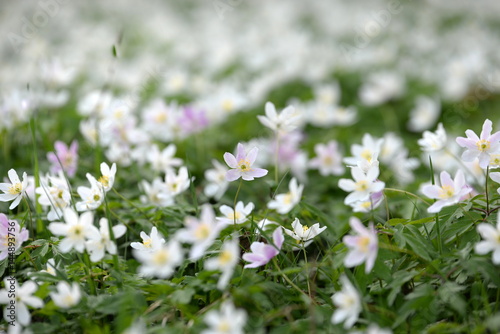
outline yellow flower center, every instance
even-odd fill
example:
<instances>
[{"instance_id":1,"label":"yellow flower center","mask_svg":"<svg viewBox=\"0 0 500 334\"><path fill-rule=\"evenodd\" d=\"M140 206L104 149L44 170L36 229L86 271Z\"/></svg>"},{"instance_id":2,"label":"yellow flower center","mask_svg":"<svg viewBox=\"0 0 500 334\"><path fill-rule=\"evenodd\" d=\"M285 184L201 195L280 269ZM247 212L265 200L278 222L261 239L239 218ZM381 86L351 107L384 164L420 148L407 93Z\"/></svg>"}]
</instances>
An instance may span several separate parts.
<instances>
[{"instance_id":1,"label":"yellow flower center","mask_svg":"<svg viewBox=\"0 0 500 334\"><path fill-rule=\"evenodd\" d=\"M160 123L164 123L167 119L167 115L165 113L161 113L156 115L155 116L154 118L155 122Z\"/></svg>"},{"instance_id":2,"label":"yellow flower center","mask_svg":"<svg viewBox=\"0 0 500 334\"><path fill-rule=\"evenodd\" d=\"M13 195L18 194L20 194L22 190L22 184L19 182L16 183L11 185L8 189L8 193Z\"/></svg>"},{"instance_id":3,"label":"yellow flower center","mask_svg":"<svg viewBox=\"0 0 500 334\"><path fill-rule=\"evenodd\" d=\"M243 159L238 162L238 166L241 171L249 171L250 169L250 164L248 160Z\"/></svg>"},{"instance_id":4,"label":"yellow flower center","mask_svg":"<svg viewBox=\"0 0 500 334\"><path fill-rule=\"evenodd\" d=\"M327 156L323 158L323 161L324 165L332 165L333 163L333 159L329 156Z\"/></svg>"},{"instance_id":5,"label":"yellow flower center","mask_svg":"<svg viewBox=\"0 0 500 334\"><path fill-rule=\"evenodd\" d=\"M366 149L362 151L361 156L361 157L369 162L371 162L372 158L372 154L371 150L367 149Z\"/></svg>"},{"instance_id":6,"label":"yellow flower center","mask_svg":"<svg viewBox=\"0 0 500 334\"><path fill-rule=\"evenodd\" d=\"M365 180L361 180L356 183L355 186L356 191L364 191L368 190L368 182Z\"/></svg>"},{"instance_id":7,"label":"yellow flower center","mask_svg":"<svg viewBox=\"0 0 500 334\"><path fill-rule=\"evenodd\" d=\"M476 143L478 150L482 152L486 151L490 149L490 142L487 140L483 140L485 139L481 140Z\"/></svg>"},{"instance_id":8,"label":"yellow flower center","mask_svg":"<svg viewBox=\"0 0 500 334\"><path fill-rule=\"evenodd\" d=\"M443 199L447 199L453 196L454 196L455 193L453 187L449 185L444 185L440 191L439 197Z\"/></svg>"},{"instance_id":9,"label":"yellow flower center","mask_svg":"<svg viewBox=\"0 0 500 334\"><path fill-rule=\"evenodd\" d=\"M231 327L227 321L223 321L217 326L217 330L222 333L230 333Z\"/></svg>"},{"instance_id":10,"label":"yellow flower center","mask_svg":"<svg viewBox=\"0 0 500 334\"><path fill-rule=\"evenodd\" d=\"M230 219L237 220L241 218L242 218L242 214L238 211L237 210L235 214L234 212L228 214L228 218Z\"/></svg>"},{"instance_id":11,"label":"yellow flower center","mask_svg":"<svg viewBox=\"0 0 500 334\"><path fill-rule=\"evenodd\" d=\"M74 304L74 298L70 295L66 295L63 300L66 305L71 306Z\"/></svg>"},{"instance_id":12,"label":"yellow flower center","mask_svg":"<svg viewBox=\"0 0 500 334\"><path fill-rule=\"evenodd\" d=\"M74 225L69 229L68 234L70 237L71 238L76 239L80 239L82 234L83 233L82 228L79 224L75 225Z\"/></svg>"},{"instance_id":13,"label":"yellow flower center","mask_svg":"<svg viewBox=\"0 0 500 334\"><path fill-rule=\"evenodd\" d=\"M225 250L221 252L219 256L219 263L222 265L227 265L233 258L233 256L231 252L227 250Z\"/></svg>"},{"instance_id":14,"label":"yellow flower center","mask_svg":"<svg viewBox=\"0 0 500 334\"><path fill-rule=\"evenodd\" d=\"M370 238L367 236L360 236L357 242L358 247L364 252L367 252L368 250L368 246L370 242Z\"/></svg>"},{"instance_id":15,"label":"yellow flower center","mask_svg":"<svg viewBox=\"0 0 500 334\"><path fill-rule=\"evenodd\" d=\"M285 194L283 198L283 202L286 204L291 204L292 202L292 194L289 192Z\"/></svg>"},{"instance_id":16,"label":"yellow flower center","mask_svg":"<svg viewBox=\"0 0 500 334\"><path fill-rule=\"evenodd\" d=\"M201 223L196 229L194 233L195 237L199 240L203 240L207 238L210 234L210 227L205 223Z\"/></svg>"},{"instance_id":17,"label":"yellow flower center","mask_svg":"<svg viewBox=\"0 0 500 334\"><path fill-rule=\"evenodd\" d=\"M100 196L96 194L93 196L93 200L95 201L99 201L100 200Z\"/></svg>"},{"instance_id":18,"label":"yellow flower center","mask_svg":"<svg viewBox=\"0 0 500 334\"><path fill-rule=\"evenodd\" d=\"M104 175L100 177L98 181L99 182L105 187L108 187L109 185L109 177Z\"/></svg>"},{"instance_id":19,"label":"yellow flower center","mask_svg":"<svg viewBox=\"0 0 500 334\"><path fill-rule=\"evenodd\" d=\"M496 166L500 165L500 154L491 154L490 159L490 165Z\"/></svg>"},{"instance_id":20,"label":"yellow flower center","mask_svg":"<svg viewBox=\"0 0 500 334\"><path fill-rule=\"evenodd\" d=\"M224 111L229 112L233 111L234 105L233 101L229 100L230 99L225 99L222 103L222 107Z\"/></svg>"},{"instance_id":21,"label":"yellow flower center","mask_svg":"<svg viewBox=\"0 0 500 334\"><path fill-rule=\"evenodd\" d=\"M144 241L143 240L143 245L147 248L151 248L152 244L152 239L148 239Z\"/></svg>"},{"instance_id":22,"label":"yellow flower center","mask_svg":"<svg viewBox=\"0 0 500 334\"><path fill-rule=\"evenodd\" d=\"M170 257L168 252L165 250L159 250L153 254L152 260L153 264L160 266L165 264L168 262L169 258Z\"/></svg>"}]
</instances>

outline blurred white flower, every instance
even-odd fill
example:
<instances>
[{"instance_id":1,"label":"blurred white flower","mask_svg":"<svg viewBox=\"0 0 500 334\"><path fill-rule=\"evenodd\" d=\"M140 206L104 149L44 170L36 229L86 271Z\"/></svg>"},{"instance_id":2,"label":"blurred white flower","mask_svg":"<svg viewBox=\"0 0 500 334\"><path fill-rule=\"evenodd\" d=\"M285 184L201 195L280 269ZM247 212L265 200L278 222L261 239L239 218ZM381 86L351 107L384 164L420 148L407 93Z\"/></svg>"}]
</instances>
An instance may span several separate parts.
<instances>
[{"instance_id":1,"label":"blurred white flower","mask_svg":"<svg viewBox=\"0 0 500 334\"><path fill-rule=\"evenodd\" d=\"M69 308L74 306L78 304L81 298L81 290L78 284L74 282L70 285L65 281L60 281L57 285L57 292L51 292L50 296L56 305L61 308Z\"/></svg>"},{"instance_id":2,"label":"blurred white flower","mask_svg":"<svg viewBox=\"0 0 500 334\"><path fill-rule=\"evenodd\" d=\"M439 117L441 113L441 106L439 100L436 98L432 98L424 96L418 96L416 100L416 105L414 109L410 112L410 118L408 122L407 126L409 130L415 132L419 132L430 129L435 124Z\"/></svg>"},{"instance_id":3,"label":"blurred white flower","mask_svg":"<svg viewBox=\"0 0 500 334\"><path fill-rule=\"evenodd\" d=\"M300 202L304 186L305 185L298 185L297 178L292 178L289 184L289 191L284 194L279 194L275 196L275 198L268 202L267 206L271 209L275 209L279 214L285 214L289 212Z\"/></svg>"},{"instance_id":4,"label":"blurred white flower","mask_svg":"<svg viewBox=\"0 0 500 334\"><path fill-rule=\"evenodd\" d=\"M231 301L227 300L220 306L220 311L212 310L208 312L205 316L204 321L210 328L201 332L201 334L244 334L243 327L245 326L247 319L247 313L242 309L236 309Z\"/></svg>"},{"instance_id":5,"label":"blurred white flower","mask_svg":"<svg viewBox=\"0 0 500 334\"><path fill-rule=\"evenodd\" d=\"M248 219L248 217L254 208L254 203L250 202L246 205L240 200L236 205L235 209L231 208L232 207L226 205L222 205L219 209L222 214L224 214L224 217L215 217L221 223L227 225L237 224L241 224L245 223Z\"/></svg>"},{"instance_id":6,"label":"blurred white flower","mask_svg":"<svg viewBox=\"0 0 500 334\"><path fill-rule=\"evenodd\" d=\"M342 290L336 293L332 297L333 303L337 308L334 312L331 320L333 324L344 322L344 328L347 329L351 328L358 319L360 313L362 309L361 300L359 293L346 276L342 275L340 278L342 285Z\"/></svg>"}]
</instances>

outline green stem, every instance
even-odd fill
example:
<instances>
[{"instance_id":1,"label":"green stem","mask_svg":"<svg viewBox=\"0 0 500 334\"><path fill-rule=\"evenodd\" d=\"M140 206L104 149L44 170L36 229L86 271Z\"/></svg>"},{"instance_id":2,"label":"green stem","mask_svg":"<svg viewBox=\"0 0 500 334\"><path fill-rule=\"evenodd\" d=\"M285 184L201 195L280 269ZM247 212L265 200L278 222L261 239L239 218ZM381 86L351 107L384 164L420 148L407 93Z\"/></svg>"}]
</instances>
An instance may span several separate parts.
<instances>
[{"instance_id":1,"label":"green stem","mask_svg":"<svg viewBox=\"0 0 500 334\"><path fill-rule=\"evenodd\" d=\"M384 188L384 192L387 191L398 192L403 193L405 194L416 198L423 202L429 206L431 205L431 204L422 198L410 192L393 188Z\"/></svg>"},{"instance_id":2,"label":"green stem","mask_svg":"<svg viewBox=\"0 0 500 334\"><path fill-rule=\"evenodd\" d=\"M309 269L307 257L306 251L304 246L304 242L302 242L302 250L303 250L306 267L306 278L308 289L308 293L310 298L312 298L310 285L309 278Z\"/></svg>"},{"instance_id":3,"label":"green stem","mask_svg":"<svg viewBox=\"0 0 500 334\"><path fill-rule=\"evenodd\" d=\"M97 295L96 290L95 284L93 279L92 274L90 260L90 259L88 254L86 250L83 254L83 258L85 266L85 270L88 277L87 283L89 287L90 291L92 295ZM79 254L78 257L80 257Z\"/></svg>"},{"instance_id":4,"label":"green stem","mask_svg":"<svg viewBox=\"0 0 500 334\"><path fill-rule=\"evenodd\" d=\"M276 143L275 162L275 182L277 185L278 181L279 165L279 142L280 138L278 130L276 133Z\"/></svg>"},{"instance_id":5,"label":"green stem","mask_svg":"<svg viewBox=\"0 0 500 334\"><path fill-rule=\"evenodd\" d=\"M273 258L273 263L275 266L279 274L296 290L308 298L310 298L305 292L300 289L297 285L293 283L287 275L283 272L281 270L275 258ZM313 300L311 299L310 299L311 301Z\"/></svg>"},{"instance_id":6,"label":"green stem","mask_svg":"<svg viewBox=\"0 0 500 334\"><path fill-rule=\"evenodd\" d=\"M112 227L112 222L110 210L108 205L106 193L104 197L105 202L106 214L108 221L108 230L109 236L111 241L116 245L116 241ZM119 262L117 254L115 253L116 254L112 254L113 260L114 269L118 271L119 271ZM121 279L117 279L118 287L121 288L122 284Z\"/></svg>"},{"instance_id":7,"label":"green stem","mask_svg":"<svg viewBox=\"0 0 500 334\"><path fill-rule=\"evenodd\" d=\"M488 186L489 171L489 167L488 165L486 171L485 186L485 190L486 202L486 206L487 216L489 216L490 212L489 207L489 203Z\"/></svg>"},{"instance_id":8,"label":"green stem","mask_svg":"<svg viewBox=\"0 0 500 334\"><path fill-rule=\"evenodd\" d=\"M235 230L236 233L236 206L237 200L241 187L243 180L241 177L240 180L235 197L233 203L233 219Z\"/></svg>"},{"instance_id":9,"label":"green stem","mask_svg":"<svg viewBox=\"0 0 500 334\"><path fill-rule=\"evenodd\" d=\"M35 185L35 189L40 187L39 165L38 160L38 156L37 152L38 152L36 140L36 120L34 115L30 122L30 126L33 146L33 151L34 149L33 156L34 171ZM44 225L41 219L42 208L40 204L37 200L37 196L35 192L34 198L35 206L35 210L38 216L36 226L36 232L39 236L43 234L44 230ZM35 234L33 237L35 238Z\"/></svg>"}]
</instances>

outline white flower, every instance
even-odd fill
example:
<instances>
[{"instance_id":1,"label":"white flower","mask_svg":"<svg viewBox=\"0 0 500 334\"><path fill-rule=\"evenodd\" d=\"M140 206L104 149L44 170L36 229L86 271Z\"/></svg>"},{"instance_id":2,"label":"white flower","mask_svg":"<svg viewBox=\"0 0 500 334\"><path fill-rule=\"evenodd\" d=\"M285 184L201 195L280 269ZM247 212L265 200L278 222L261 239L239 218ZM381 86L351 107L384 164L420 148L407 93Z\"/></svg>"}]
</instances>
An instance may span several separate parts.
<instances>
[{"instance_id":1,"label":"white flower","mask_svg":"<svg viewBox=\"0 0 500 334\"><path fill-rule=\"evenodd\" d=\"M227 225L236 224L241 224L245 223L248 219L248 217L254 208L254 204L251 202L245 206L243 202L239 201L236 205L235 210L227 205L222 205L219 210L225 217L216 217L217 220L222 223Z\"/></svg>"},{"instance_id":2,"label":"white flower","mask_svg":"<svg viewBox=\"0 0 500 334\"><path fill-rule=\"evenodd\" d=\"M93 224L93 213L89 211L82 213L80 217L78 215L72 208L65 208L63 212L65 223L55 222L48 225L48 228L53 235L66 237L57 246L62 253L67 253L73 248L82 254L84 252L86 239L92 234L99 233L97 229Z\"/></svg>"},{"instance_id":3,"label":"white flower","mask_svg":"<svg viewBox=\"0 0 500 334\"><path fill-rule=\"evenodd\" d=\"M64 208L68 207L71 203L71 197L66 179L65 179L62 171L60 171L58 176L54 176L42 177L40 181L40 187L36 188L36 193L40 195L38 201L42 206L50 208L46 218L50 221L58 220L62 219L62 213Z\"/></svg>"},{"instance_id":4,"label":"white flower","mask_svg":"<svg viewBox=\"0 0 500 334\"><path fill-rule=\"evenodd\" d=\"M99 230L95 229L92 229L89 235L89 239L86 243L86 248L90 253L90 258L92 262L97 262L101 260L104 256L106 251L112 255L116 254L117 250L116 244L111 239L109 232L109 224L107 218L101 218L99 222L100 228ZM122 236L126 233L126 228L123 224L119 224L112 227L113 234L115 239L116 239Z\"/></svg>"},{"instance_id":5,"label":"white flower","mask_svg":"<svg viewBox=\"0 0 500 334\"><path fill-rule=\"evenodd\" d=\"M160 247L155 249L151 252L147 252L134 250L134 255L142 265L139 268L139 273L147 277L155 276L161 278L168 278L173 274L175 267L182 263L183 257L182 248L176 240L171 240L168 244L164 244Z\"/></svg>"},{"instance_id":6,"label":"white flower","mask_svg":"<svg viewBox=\"0 0 500 334\"><path fill-rule=\"evenodd\" d=\"M441 106L439 100L424 96L418 96L416 101L416 105L414 109L410 112L410 118L408 122L407 126L410 131L416 132L420 132L428 129L432 127L435 123L439 117L441 113Z\"/></svg>"},{"instance_id":7,"label":"white flower","mask_svg":"<svg viewBox=\"0 0 500 334\"><path fill-rule=\"evenodd\" d=\"M322 176L335 175L342 175L345 169L342 163L342 155L339 149L337 141L332 140L325 144L316 144L314 148L315 154L316 152L316 157L310 160L308 167L318 169Z\"/></svg>"},{"instance_id":8,"label":"white flower","mask_svg":"<svg viewBox=\"0 0 500 334\"><path fill-rule=\"evenodd\" d=\"M276 132L281 133L285 133L290 132L296 128L298 123L300 120L300 115L295 112L295 108L293 106L289 106L282 110L282 112L278 114L275 107L273 103L267 102L265 106L265 110L266 116L257 115L260 122L265 126Z\"/></svg>"},{"instance_id":9,"label":"white flower","mask_svg":"<svg viewBox=\"0 0 500 334\"><path fill-rule=\"evenodd\" d=\"M177 176L174 171L170 169L166 171L165 181L168 191L171 196L175 196L183 192L190 187L190 183L187 168L183 165L179 170Z\"/></svg>"},{"instance_id":10,"label":"white flower","mask_svg":"<svg viewBox=\"0 0 500 334\"><path fill-rule=\"evenodd\" d=\"M161 151L160 151L157 145L152 145L146 156L147 160L151 163L151 166L154 171L165 171L173 169L174 167L178 167L182 165L183 161L179 158L175 158L176 148L175 144L171 144Z\"/></svg>"},{"instance_id":11,"label":"white flower","mask_svg":"<svg viewBox=\"0 0 500 334\"><path fill-rule=\"evenodd\" d=\"M481 223L477 225L477 230L481 236L484 240L480 241L475 245L475 249L476 253L481 254L486 254L493 251L493 255L492 259L494 264L500 264L500 213L497 217L497 224L495 229L491 224L485 223Z\"/></svg>"},{"instance_id":12,"label":"white flower","mask_svg":"<svg viewBox=\"0 0 500 334\"><path fill-rule=\"evenodd\" d=\"M148 252L150 253L157 249L161 248L165 244L165 240L158 231L154 225L149 236L143 231L141 231L140 235L142 239L142 243L138 242L132 242L131 247L140 251Z\"/></svg>"},{"instance_id":13,"label":"white flower","mask_svg":"<svg viewBox=\"0 0 500 334\"><path fill-rule=\"evenodd\" d=\"M210 247L218 236L221 230L226 225L217 223L212 207L206 203L202 208L200 219L193 217L185 217L185 223L186 227L177 231L176 235L176 239L180 241L192 244L192 247L189 254L190 260L195 261L202 257L208 247Z\"/></svg>"},{"instance_id":14,"label":"white flower","mask_svg":"<svg viewBox=\"0 0 500 334\"><path fill-rule=\"evenodd\" d=\"M392 332L390 329L380 328L378 325L374 324L370 324L370 326L364 332L358 331L351 332L351 334L392 334Z\"/></svg>"},{"instance_id":15,"label":"white flower","mask_svg":"<svg viewBox=\"0 0 500 334\"><path fill-rule=\"evenodd\" d=\"M383 190L385 186L385 183L377 180L379 174L379 170L378 166L374 166L369 169L366 175L361 168L357 167L353 167L351 171L354 181L349 179L340 179L338 185L343 190L351 193L345 198L344 203L348 205L358 201L364 201L369 198L370 194Z\"/></svg>"},{"instance_id":16,"label":"white flower","mask_svg":"<svg viewBox=\"0 0 500 334\"><path fill-rule=\"evenodd\" d=\"M375 106L383 103L393 98L398 97L404 92L405 86L405 82L404 78L401 74L394 72L379 72L370 74L365 82L360 89L359 96L362 103L368 106Z\"/></svg>"},{"instance_id":17,"label":"white flower","mask_svg":"<svg viewBox=\"0 0 500 334\"><path fill-rule=\"evenodd\" d=\"M141 181L140 185L145 194L140 196L140 199L142 203L154 205L158 207L166 207L170 206L174 204L174 200L172 195L168 191L166 184L159 178L155 178L151 184L146 181L145 180Z\"/></svg>"},{"instance_id":18,"label":"white flower","mask_svg":"<svg viewBox=\"0 0 500 334\"><path fill-rule=\"evenodd\" d=\"M88 180L90 183L90 187L78 186L77 191L82 200L76 203L76 209L79 211L95 210L103 203L105 194L103 185L99 182L91 175L88 172L86 175Z\"/></svg>"},{"instance_id":19,"label":"white flower","mask_svg":"<svg viewBox=\"0 0 500 334\"><path fill-rule=\"evenodd\" d=\"M71 285L64 281L60 281L57 285L57 292L51 292L50 295L52 299L57 306L61 308L69 308L74 306L78 304L81 298L81 291L79 286L75 281Z\"/></svg>"},{"instance_id":20,"label":"white flower","mask_svg":"<svg viewBox=\"0 0 500 334\"><path fill-rule=\"evenodd\" d=\"M206 315L204 319L205 322L210 328L201 332L201 334L243 334L243 328L247 320L247 314L244 310L235 308L232 302L226 300L221 306L220 311L210 310Z\"/></svg>"},{"instance_id":21,"label":"white flower","mask_svg":"<svg viewBox=\"0 0 500 334\"><path fill-rule=\"evenodd\" d=\"M428 131L424 131L423 138L418 140L418 143L423 151L431 152L438 151L442 150L446 145L447 141L447 135L442 123L439 123L437 129L435 133Z\"/></svg>"},{"instance_id":22,"label":"white flower","mask_svg":"<svg viewBox=\"0 0 500 334\"><path fill-rule=\"evenodd\" d=\"M349 235L343 237L344 244L349 248L349 252L344 259L344 265L348 268L353 267L365 262L365 272L367 273L371 271L374 265L378 251L378 242L377 233L373 226L373 223L370 223L369 229L365 228L359 219L355 217L351 217L349 222L352 229L358 234L357 236Z\"/></svg>"},{"instance_id":23,"label":"white flower","mask_svg":"<svg viewBox=\"0 0 500 334\"><path fill-rule=\"evenodd\" d=\"M217 257L211 258L206 260L204 265L205 269L210 270L221 270L222 274L219 279L217 286L219 290L223 290L227 285L233 273L235 265L238 263L240 251L239 246L239 242L237 238L234 238L229 241L223 243L221 251Z\"/></svg>"},{"instance_id":24,"label":"white flower","mask_svg":"<svg viewBox=\"0 0 500 334\"><path fill-rule=\"evenodd\" d=\"M349 280L343 274L340 278L342 285L342 290L334 294L332 297L333 302L337 308L334 313L331 320L333 324L344 322L344 328L347 329L351 328L357 320L362 309L361 300L360 296L358 292Z\"/></svg>"},{"instance_id":25,"label":"white flower","mask_svg":"<svg viewBox=\"0 0 500 334\"><path fill-rule=\"evenodd\" d=\"M268 208L274 209L281 214L285 214L291 211L295 205L296 205L300 202L304 186L302 185L298 185L296 178L292 178L289 184L289 192L283 194L279 194L267 204Z\"/></svg>"},{"instance_id":26,"label":"white flower","mask_svg":"<svg viewBox=\"0 0 500 334\"><path fill-rule=\"evenodd\" d=\"M359 166L366 173L370 168L379 164L378 159L384 140L385 139L378 139L374 138L369 134L365 134L362 139L362 145L356 144L351 145L351 153L354 156L344 158L344 162L350 166Z\"/></svg>"},{"instance_id":27,"label":"white flower","mask_svg":"<svg viewBox=\"0 0 500 334\"><path fill-rule=\"evenodd\" d=\"M320 228L319 223L313 224L310 228L306 226L301 224L298 218L296 218L292 224L293 231L288 229L284 228L284 232L288 235L297 240L297 243L302 243L303 247L307 247L312 241L312 239L321 233L326 229L326 226Z\"/></svg>"},{"instance_id":28,"label":"white flower","mask_svg":"<svg viewBox=\"0 0 500 334\"><path fill-rule=\"evenodd\" d=\"M471 130L469 129L465 131L467 137L457 137L456 142L462 147L466 148L461 157L465 162L471 162L478 157L481 168L486 168L489 164L491 158L491 154L495 154L500 153L500 130L491 135L492 129L492 120L486 119L483 124L482 130L479 137Z\"/></svg>"},{"instance_id":29,"label":"white flower","mask_svg":"<svg viewBox=\"0 0 500 334\"><path fill-rule=\"evenodd\" d=\"M8 172L10 183L0 183L0 190L4 192L4 194L0 194L0 201L4 202L13 201L9 207L10 210L16 208L25 194L28 183L27 174L25 171L23 174L23 181L21 182L17 173L14 169L10 169Z\"/></svg>"},{"instance_id":30,"label":"white flower","mask_svg":"<svg viewBox=\"0 0 500 334\"><path fill-rule=\"evenodd\" d=\"M31 324L31 316L26 305L36 308L40 308L44 306L42 299L31 295L36 292L38 287L34 281L27 281L20 287L13 276L4 279L6 289L0 290L0 304L5 304L7 305L4 310L4 319L8 322L15 321L24 326Z\"/></svg>"},{"instance_id":31,"label":"white flower","mask_svg":"<svg viewBox=\"0 0 500 334\"><path fill-rule=\"evenodd\" d=\"M223 195L228 187L229 183L226 179L226 174L228 170L226 167L214 159L212 163L214 167L213 169L209 169L205 171L205 179L207 180L207 184L204 189L205 195L209 197L213 197L218 201Z\"/></svg>"},{"instance_id":32,"label":"white flower","mask_svg":"<svg viewBox=\"0 0 500 334\"><path fill-rule=\"evenodd\" d=\"M115 178L116 172L116 163L112 163L111 169L104 161L100 166L100 170L102 175L98 180L98 181L102 186L103 187L105 192L108 192L113 186Z\"/></svg>"},{"instance_id":33,"label":"white flower","mask_svg":"<svg viewBox=\"0 0 500 334\"><path fill-rule=\"evenodd\" d=\"M440 212L443 207L455 204L462 200L463 197L472 191L472 188L467 186L462 170L458 170L454 179L445 171L441 172L440 177L441 187L436 185L427 185L422 188L422 193L426 196L433 199L437 199L437 201L428 208L428 213L435 213Z\"/></svg>"}]
</instances>

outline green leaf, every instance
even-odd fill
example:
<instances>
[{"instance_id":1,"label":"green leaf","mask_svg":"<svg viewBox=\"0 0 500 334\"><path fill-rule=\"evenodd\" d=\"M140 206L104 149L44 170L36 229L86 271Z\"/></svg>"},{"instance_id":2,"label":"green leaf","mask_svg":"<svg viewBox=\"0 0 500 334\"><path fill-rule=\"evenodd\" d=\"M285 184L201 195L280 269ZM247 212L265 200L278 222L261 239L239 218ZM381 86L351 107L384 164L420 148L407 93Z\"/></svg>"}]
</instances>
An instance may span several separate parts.
<instances>
[{"instance_id":1,"label":"green leaf","mask_svg":"<svg viewBox=\"0 0 500 334\"><path fill-rule=\"evenodd\" d=\"M176 304L187 304L190 302L196 291L192 288L185 288L183 289L174 291L170 296L172 301Z\"/></svg>"}]
</instances>

